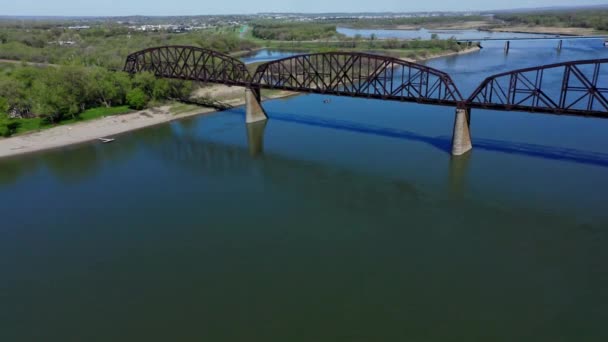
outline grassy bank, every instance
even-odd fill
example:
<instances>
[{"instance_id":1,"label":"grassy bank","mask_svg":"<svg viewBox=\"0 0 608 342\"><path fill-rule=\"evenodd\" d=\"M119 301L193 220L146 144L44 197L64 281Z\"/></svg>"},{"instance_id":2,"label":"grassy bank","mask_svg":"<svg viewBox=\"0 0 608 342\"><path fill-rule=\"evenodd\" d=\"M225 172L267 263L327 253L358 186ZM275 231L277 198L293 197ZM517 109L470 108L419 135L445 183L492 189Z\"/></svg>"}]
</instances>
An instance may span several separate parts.
<instances>
[{"instance_id":1,"label":"grassy bank","mask_svg":"<svg viewBox=\"0 0 608 342\"><path fill-rule=\"evenodd\" d=\"M127 106L117 106L115 107L105 107L93 108L86 110L79 115L79 117L67 119L54 124L51 124L42 118L38 117L33 118L15 119L9 119L6 114L0 114L0 136L6 137L10 135L19 134L46 129L62 125L96 119L103 117L128 113L133 111Z\"/></svg>"}]
</instances>

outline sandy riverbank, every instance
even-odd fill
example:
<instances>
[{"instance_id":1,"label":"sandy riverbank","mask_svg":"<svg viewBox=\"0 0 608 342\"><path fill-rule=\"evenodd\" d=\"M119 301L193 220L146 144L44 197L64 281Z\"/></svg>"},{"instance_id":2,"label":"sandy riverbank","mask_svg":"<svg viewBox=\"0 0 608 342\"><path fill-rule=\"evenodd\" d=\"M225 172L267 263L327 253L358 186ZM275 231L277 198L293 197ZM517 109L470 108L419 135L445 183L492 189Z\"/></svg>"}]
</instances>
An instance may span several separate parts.
<instances>
[{"instance_id":1,"label":"sandy riverbank","mask_svg":"<svg viewBox=\"0 0 608 342\"><path fill-rule=\"evenodd\" d=\"M118 115L67 125L59 126L35 132L28 133L8 138L0 138L0 158L58 148L70 145L77 144L104 138L112 137L119 134L193 116L215 112L214 108L199 107L182 113L174 107L167 105L126 114ZM245 104L244 88L221 86L204 87L200 92L210 92L221 98L226 98L224 102L236 107ZM290 92L277 92L264 98L264 100L281 98L295 95ZM239 97L227 98L236 94L238 92Z\"/></svg>"}]
</instances>

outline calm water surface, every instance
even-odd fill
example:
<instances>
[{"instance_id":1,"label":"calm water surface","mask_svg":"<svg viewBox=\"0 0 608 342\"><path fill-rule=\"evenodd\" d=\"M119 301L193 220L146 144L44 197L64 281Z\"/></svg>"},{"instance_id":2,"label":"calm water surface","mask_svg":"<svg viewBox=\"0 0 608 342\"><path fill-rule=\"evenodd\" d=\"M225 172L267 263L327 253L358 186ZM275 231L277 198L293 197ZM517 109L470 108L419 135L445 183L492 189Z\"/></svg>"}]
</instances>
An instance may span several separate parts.
<instances>
[{"instance_id":1,"label":"calm water surface","mask_svg":"<svg viewBox=\"0 0 608 342\"><path fill-rule=\"evenodd\" d=\"M112 144L90 144L0 161L0 341L552 341L608 341L608 206L608 120L474 110L471 127L475 148L468 156L454 159L449 154L453 115L451 108L337 97L325 105L322 96L307 95L265 103L270 119L266 124L246 127L242 108L167 124L122 135ZM489 44L479 53L429 61L429 65L449 72L466 96L488 74L550 62L608 56L600 41L566 41L560 54L552 42L515 43L509 55L502 54L502 43Z\"/></svg>"},{"instance_id":2,"label":"calm water surface","mask_svg":"<svg viewBox=\"0 0 608 342\"><path fill-rule=\"evenodd\" d=\"M299 54L298 52L262 49L262 50L257 51L250 54L240 59L247 64L253 63L266 62L284 58Z\"/></svg>"}]
</instances>

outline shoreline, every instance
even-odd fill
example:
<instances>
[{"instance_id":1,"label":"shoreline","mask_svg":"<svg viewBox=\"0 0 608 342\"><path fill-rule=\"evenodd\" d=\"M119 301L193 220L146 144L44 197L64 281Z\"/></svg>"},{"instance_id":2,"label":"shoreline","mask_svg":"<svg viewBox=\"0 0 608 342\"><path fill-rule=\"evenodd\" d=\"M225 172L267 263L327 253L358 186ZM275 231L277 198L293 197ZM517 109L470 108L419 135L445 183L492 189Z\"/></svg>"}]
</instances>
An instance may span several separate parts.
<instances>
[{"instance_id":1,"label":"shoreline","mask_svg":"<svg viewBox=\"0 0 608 342\"><path fill-rule=\"evenodd\" d=\"M467 54L480 51L481 47L477 46L473 46L460 51L454 51L444 52L418 59L402 58L398 58L400 59L408 62L415 63L420 63L429 61L435 59L439 58L455 56Z\"/></svg>"},{"instance_id":2,"label":"shoreline","mask_svg":"<svg viewBox=\"0 0 608 342\"><path fill-rule=\"evenodd\" d=\"M130 113L110 116L102 118L54 127L42 130L0 139L0 160L5 158L62 148L95 141L101 138L106 138L174 121L196 116L221 112L216 109L202 106L195 109L176 113L171 110L171 105L164 105ZM292 97L298 93L284 92L263 97L263 101ZM232 106L237 107L245 105L245 94L244 89L242 99L234 99L229 101Z\"/></svg>"},{"instance_id":3,"label":"shoreline","mask_svg":"<svg viewBox=\"0 0 608 342\"><path fill-rule=\"evenodd\" d=\"M50 150L63 148L69 146L92 142L101 138L106 138L153 126L200 115L216 113L221 111L213 108L200 106L195 109L175 114L171 109L171 105L161 106L119 115L113 115L98 119L53 127L46 129L22 134L7 138L0 138L0 159ZM480 51L479 47L475 46L457 52L451 51L441 53L418 59L398 58L407 62L419 63L438 58L460 55ZM300 93L281 91L263 97L262 101L286 98L299 95ZM208 96L221 94L227 86L214 86L207 88L203 88L199 91ZM224 101L234 107L239 107L245 105L244 89L242 96L231 98Z\"/></svg>"}]
</instances>

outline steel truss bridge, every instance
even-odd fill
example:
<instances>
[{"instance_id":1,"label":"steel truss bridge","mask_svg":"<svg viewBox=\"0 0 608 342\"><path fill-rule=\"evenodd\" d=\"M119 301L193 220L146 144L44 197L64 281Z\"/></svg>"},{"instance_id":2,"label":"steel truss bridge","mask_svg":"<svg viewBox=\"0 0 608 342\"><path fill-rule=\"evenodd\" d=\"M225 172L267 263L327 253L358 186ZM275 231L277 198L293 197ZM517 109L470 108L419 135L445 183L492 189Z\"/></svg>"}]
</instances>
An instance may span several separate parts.
<instances>
[{"instance_id":1,"label":"steel truss bridge","mask_svg":"<svg viewBox=\"0 0 608 342\"><path fill-rule=\"evenodd\" d=\"M387 56L349 52L334 52L298 55L261 64L252 74L243 62L230 56L215 51L189 46L161 46L140 51L127 56L124 71L129 73L150 72L160 77L245 87L247 91L247 105L248 123L266 118L260 103L260 89L272 89L317 94L388 100L457 107L457 112L454 133L454 146L459 145L458 139L464 139L462 148L454 149L454 154L462 154L471 149L469 126L471 108L598 117L608 119L608 59L573 61L516 70L491 76L484 80L469 97L464 98L448 74L437 69Z\"/></svg>"}]
</instances>

